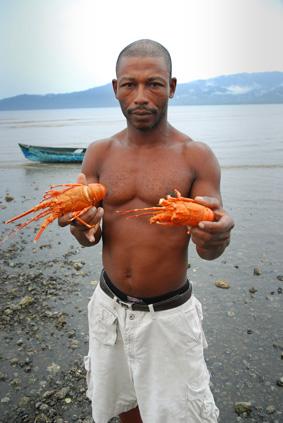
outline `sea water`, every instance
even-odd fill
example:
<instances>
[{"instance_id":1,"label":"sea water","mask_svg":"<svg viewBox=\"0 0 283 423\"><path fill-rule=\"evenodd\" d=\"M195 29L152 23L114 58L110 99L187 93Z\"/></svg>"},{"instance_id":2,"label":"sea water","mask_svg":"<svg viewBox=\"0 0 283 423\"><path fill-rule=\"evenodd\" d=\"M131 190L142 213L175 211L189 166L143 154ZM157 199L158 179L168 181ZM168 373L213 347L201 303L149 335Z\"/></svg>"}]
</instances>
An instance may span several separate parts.
<instances>
[{"instance_id":1,"label":"sea water","mask_svg":"<svg viewBox=\"0 0 283 423\"><path fill-rule=\"evenodd\" d=\"M168 117L171 124L195 140L206 142L214 152L222 168L233 167L283 167L283 104L275 105L257 105L193 106L175 106L169 107ZM17 143L47 146L73 146L84 147L97 140L110 137L125 127L125 119L118 107L114 108L53 109L49 110L0 111L0 166L21 166L32 163L25 159Z\"/></svg>"}]
</instances>

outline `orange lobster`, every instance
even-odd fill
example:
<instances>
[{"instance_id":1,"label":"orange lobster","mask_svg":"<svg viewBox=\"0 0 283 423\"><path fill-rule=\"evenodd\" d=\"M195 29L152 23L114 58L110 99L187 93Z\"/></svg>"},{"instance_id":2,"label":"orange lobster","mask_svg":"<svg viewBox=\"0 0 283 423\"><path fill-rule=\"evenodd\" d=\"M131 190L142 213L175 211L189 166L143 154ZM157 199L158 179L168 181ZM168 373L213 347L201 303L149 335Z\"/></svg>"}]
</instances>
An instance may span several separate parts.
<instances>
[{"instance_id":1,"label":"orange lobster","mask_svg":"<svg viewBox=\"0 0 283 423\"><path fill-rule=\"evenodd\" d=\"M137 217L145 215L151 215L150 223L155 223L163 225L178 226L186 226L193 227L197 226L200 221L211 221L215 220L215 214L211 209L201 204L194 199L182 197L180 192L175 189L176 197L174 197L167 195L166 199L162 198L158 201L160 206L120 211L116 213L125 214L133 214L128 217Z\"/></svg>"},{"instance_id":2,"label":"orange lobster","mask_svg":"<svg viewBox=\"0 0 283 423\"><path fill-rule=\"evenodd\" d=\"M8 224L29 214L44 209L42 211L32 218L17 226L17 230L21 229L28 225L32 222L40 219L46 217L41 226L34 239L35 243L39 239L46 227L56 219L69 212L72 212L72 217L70 221L77 219L79 222L89 228L94 227L83 221L80 217L81 215L104 198L106 194L106 189L102 184L96 183L92 183L87 185L75 183L73 184L65 184L51 185L49 190L45 193L41 202L29 210L8 220L4 223ZM60 190L54 190L55 187L67 187Z\"/></svg>"}]
</instances>

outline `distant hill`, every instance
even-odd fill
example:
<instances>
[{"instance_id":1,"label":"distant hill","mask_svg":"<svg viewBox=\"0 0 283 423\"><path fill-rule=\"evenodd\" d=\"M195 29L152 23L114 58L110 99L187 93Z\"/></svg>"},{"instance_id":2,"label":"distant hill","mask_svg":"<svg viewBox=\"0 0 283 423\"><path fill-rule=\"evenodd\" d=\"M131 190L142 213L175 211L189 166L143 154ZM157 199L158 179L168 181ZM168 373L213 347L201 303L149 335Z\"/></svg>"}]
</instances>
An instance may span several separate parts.
<instances>
[{"instance_id":1,"label":"distant hill","mask_svg":"<svg viewBox=\"0 0 283 423\"><path fill-rule=\"evenodd\" d=\"M212 105L235 104L252 104L275 103L283 103L283 72L262 72L258 73L242 73L231 75L226 75L208 79L179 84L177 88L175 96L170 102L171 105ZM60 94L32 95L25 94L0 100L0 110L52 109L67 108L108 107L114 107L119 105L114 96L111 83L103 86L92 88L84 91Z\"/></svg>"},{"instance_id":2,"label":"distant hill","mask_svg":"<svg viewBox=\"0 0 283 423\"><path fill-rule=\"evenodd\" d=\"M238 74L221 76L205 80L199 80L179 85L174 98L171 104L180 105L205 105L238 104L242 104L283 103L283 72L262 72L260 73L242 73Z\"/></svg>"}]
</instances>

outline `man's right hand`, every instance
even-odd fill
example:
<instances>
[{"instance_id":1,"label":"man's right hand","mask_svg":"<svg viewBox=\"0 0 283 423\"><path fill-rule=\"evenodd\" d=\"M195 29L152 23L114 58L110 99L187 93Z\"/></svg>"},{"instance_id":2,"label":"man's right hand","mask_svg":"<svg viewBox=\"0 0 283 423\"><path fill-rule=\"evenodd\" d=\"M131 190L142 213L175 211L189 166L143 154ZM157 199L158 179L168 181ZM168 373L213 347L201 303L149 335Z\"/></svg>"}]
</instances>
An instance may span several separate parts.
<instances>
[{"instance_id":1,"label":"man's right hand","mask_svg":"<svg viewBox=\"0 0 283 423\"><path fill-rule=\"evenodd\" d=\"M75 237L81 245L86 246L90 246L96 244L99 240L101 236L100 222L103 216L104 212L103 207L92 207L80 216L80 219L90 225L95 227L89 228L82 223L77 220L72 220L72 213L67 213L59 218L58 221L59 226L64 227L70 224L70 231ZM79 183L87 185L86 175L80 173L77 179L77 183Z\"/></svg>"}]
</instances>

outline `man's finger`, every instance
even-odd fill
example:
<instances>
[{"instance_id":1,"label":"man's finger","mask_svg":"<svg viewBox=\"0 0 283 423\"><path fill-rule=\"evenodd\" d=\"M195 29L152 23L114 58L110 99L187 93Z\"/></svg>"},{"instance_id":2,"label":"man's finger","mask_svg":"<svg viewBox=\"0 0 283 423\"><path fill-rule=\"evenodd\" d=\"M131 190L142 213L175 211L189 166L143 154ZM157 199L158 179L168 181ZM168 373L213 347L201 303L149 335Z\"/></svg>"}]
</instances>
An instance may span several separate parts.
<instances>
[{"instance_id":1,"label":"man's finger","mask_svg":"<svg viewBox=\"0 0 283 423\"><path fill-rule=\"evenodd\" d=\"M206 221L199 222L198 227L203 230L211 233L224 232L231 230L233 228L234 224L232 220L228 215L224 214L220 217L220 219L214 222Z\"/></svg>"},{"instance_id":2,"label":"man's finger","mask_svg":"<svg viewBox=\"0 0 283 423\"><path fill-rule=\"evenodd\" d=\"M103 216L104 212L104 209L101 207L96 208L94 205L93 207L80 216L81 220L82 220L91 225L95 224L100 221Z\"/></svg>"},{"instance_id":3,"label":"man's finger","mask_svg":"<svg viewBox=\"0 0 283 423\"><path fill-rule=\"evenodd\" d=\"M226 214L222 211L220 210L214 210L214 212L215 220L218 221Z\"/></svg>"},{"instance_id":4,"label":"man's finger","mask_svg":"<svg viewBox=\"0 0 283 423\"><path fill-rule=\"evenodd\" d=\"M85 174L81 173L80 173L77 178L77 183L87 185L87 180Z\"/></svg>"},{"instance_id":5,"label":"man's finger","mask_svg":"<svg viewBox=\"0 0 283 423\"><path fill-rule=\"evenodd\" d=\"M221 206L220 201L217 199L212 197L202 196L197 196L193 199L196 201L201 204L205 206L213 209L222 207Z\"/></svg>"},{"instance_id":6,"label":"man's finger","mask_svg":"<svg viewBox=\"0 0 283 423\"><path fill-rule=\"evenodd\" d=\"M85 233L86 238L91 242L94 242L95 240L94 233L96 232L96 228L92 228L88 230Z\"/></svg>"},{"instance_id":7,"label":"man's finger","mask_svg":"<svg viewBox=\"0 0 283 423\"><path fill-rule=\"evenodd\" d=\"M72 213L69 213L65 214L66 215L60 217L59 219L58 217L58 222L59 226L64 227L70 224L71 222L72 217Z\"/></svg>"}]
</instances>

